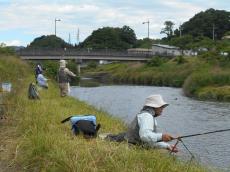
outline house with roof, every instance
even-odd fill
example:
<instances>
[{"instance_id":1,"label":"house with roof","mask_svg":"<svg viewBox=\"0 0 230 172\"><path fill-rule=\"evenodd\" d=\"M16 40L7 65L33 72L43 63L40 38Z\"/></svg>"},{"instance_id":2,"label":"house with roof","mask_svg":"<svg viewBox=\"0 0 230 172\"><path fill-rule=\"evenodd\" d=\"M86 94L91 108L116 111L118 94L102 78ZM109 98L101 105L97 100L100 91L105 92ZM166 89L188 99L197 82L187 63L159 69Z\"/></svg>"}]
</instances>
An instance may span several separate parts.
<instances>
[{"instance_id":1,"label":"house with roof","mask_svg":"<svg viewBox=\"0 0 230 172\"><path fill-rule=\"evenodd\" d=\"M161 44L153 44L152 47L152 52L154 55L173 56L178 56L182 54L180 49L179 48L179 47L172 46Z\"/></svg>"},{"instance_id":2,"label":"house with roof","mask_svg":"<svg viewBox=\"0 0 230 172\"><path fill-rule=\"evenodd\" d=\"M131 48L127 50L128 54L152 54L152 50L151 49L143 48Z\"/></svg>"},{"instance_id":3,"label":"house with roof","mask_svg":"<svg viewBox=\"0 0 230 172\"><path fill-rule=\"evenodd\" d=\"M166 45L162 44L153 44L152 47L152 53L153 55L168 56L177 56L181 55L192 56L197 55L197 53L191 50L181 50L179 47Z\"/></svg>"}]
</instances>

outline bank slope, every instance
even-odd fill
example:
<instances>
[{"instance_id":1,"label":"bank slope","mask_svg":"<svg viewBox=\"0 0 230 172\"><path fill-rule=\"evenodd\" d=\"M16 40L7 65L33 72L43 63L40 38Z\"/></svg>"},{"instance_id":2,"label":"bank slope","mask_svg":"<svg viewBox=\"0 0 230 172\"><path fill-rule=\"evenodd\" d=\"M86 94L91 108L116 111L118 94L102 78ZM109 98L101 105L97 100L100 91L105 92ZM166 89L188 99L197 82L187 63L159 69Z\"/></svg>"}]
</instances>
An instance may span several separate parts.
<instances>
[{"instance_id":1,"label":"bank slope","mask_svg":"<svg viewBox=\"0 0 230 172\"><path fill-rule=\"evenodd\" d=\"M14 122L8 123L3 132L7 135L7 131L13 127L17 127L8 137L14 140L14 148L8 150L15 155L8 158L11 166L15 166L16 171L93 171L147 171L166 172L164 171L177 172L186 171L188 167L186 163L179 161L174 157L160 151L152 149L148 150L139 147L131 146L125 143L119 144L111 142L107 142L99 139L86 140L80 136L80 137L73 136L68 123L62 124L59 122L70 115L81 114L95 114L102 127L100 132L110 132L117 133L125 129L124 123L110 116L107 113L99 111L83 102L74 99L70 97L63 98L59 97L59 91L56 82L49 82L49 90L40 90L41 100L36 101L27 99L27 91L29 82L33 81L33 76L31 71L27 65L22 63L18 60L11 60L10 64L14 63L15 66L19 66L19 70L23 70L23 74L18 83L17 79L19 77L17 73L10 73L9 77L12 77L13 85L18 86L14 88L14 93L11 102L15 104L7 117ZM190 168L190 171L204 171L206 170L193 164ZM9 63L0 69L3 76L2 71L7 72ZM4 59L0 59L0 64L5 63Z\"/></svg>"}]
</instances>

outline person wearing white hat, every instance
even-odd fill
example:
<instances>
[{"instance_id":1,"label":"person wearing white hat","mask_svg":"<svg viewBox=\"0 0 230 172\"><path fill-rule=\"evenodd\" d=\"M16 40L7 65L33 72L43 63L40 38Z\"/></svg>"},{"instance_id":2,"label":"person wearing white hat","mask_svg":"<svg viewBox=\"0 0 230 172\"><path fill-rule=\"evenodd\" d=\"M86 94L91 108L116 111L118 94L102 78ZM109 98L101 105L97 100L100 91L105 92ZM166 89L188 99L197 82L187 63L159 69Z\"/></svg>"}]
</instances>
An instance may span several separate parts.
<instances>
[{"instance_id":1,"label":"person wearing white hat","mask_svg":"<svg viewBox=\"0 0 230 172\"><path fill-rule=\"evenodd\" d=\"M156 117L160 116L162 113L164 108L170 105L166 103L163 99L161 95L150 95L150 96L146 98L143 108L139 114L137 114L133 121L131 123L127 131L128 132L117 134L119 135L113 135L111 134L107 135L105 139L113 141L118 141L118 142L126 140L128 143L137 144L142 144L155 148L163 148L171 151L176 152L179 150L173 145L168 144L167 142L172 140L175 138L169 134L163 133L159 133L157 130L157 124Z\"/></svg>"},{"instance_id":2,"label":"person wearing white hat","mask_svg":"<svg viewBox=\"0 0 230 172\"><path fill-rule=\"evenodd\" d=\"M69 87L69 81L70 79L68 78L72 77L76 77L76 74L75 74L69 70L66 66L66 61L64 60L60 60L60 67L58 71L58 80L59 84L60 92L61 97L67 96L69 92L70 88Z\"/></svg>"}]
</instances>

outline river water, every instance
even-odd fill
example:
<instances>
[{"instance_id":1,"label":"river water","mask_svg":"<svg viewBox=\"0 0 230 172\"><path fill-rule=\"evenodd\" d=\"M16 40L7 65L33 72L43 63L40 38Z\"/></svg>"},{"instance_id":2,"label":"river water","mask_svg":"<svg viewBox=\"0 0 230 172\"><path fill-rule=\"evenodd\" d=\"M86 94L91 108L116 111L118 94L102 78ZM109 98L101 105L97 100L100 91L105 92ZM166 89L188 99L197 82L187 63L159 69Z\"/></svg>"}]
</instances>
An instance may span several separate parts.
<instances>
[{"instance_id":1,"label":"river water","mask_svg":"<svg viewBox=\"0 0 230 172\"><path fill-rule=\"evenodd\" d=\"M166 102L170 104L164 111L162 115L157 118L158 124L162 132L167 132L173 135L183 135L199 133L223 129L230 128L230 103L224 103L204 101L199 101L183 96L182 90L177 88L145 86L102 86L98 87L71 87L71 91L70 95L86 102L119 118L129 124L142 107L146 97L152 94L161 94ZM198 161L204 164L219 168L230 172L230 132L222 132L213 134L187 138L183 140L189 149L195 156ZM190 156L181 144L179 144L179 149L181 150L178 156L189 159Z\"/></svg>"}]
</instances>

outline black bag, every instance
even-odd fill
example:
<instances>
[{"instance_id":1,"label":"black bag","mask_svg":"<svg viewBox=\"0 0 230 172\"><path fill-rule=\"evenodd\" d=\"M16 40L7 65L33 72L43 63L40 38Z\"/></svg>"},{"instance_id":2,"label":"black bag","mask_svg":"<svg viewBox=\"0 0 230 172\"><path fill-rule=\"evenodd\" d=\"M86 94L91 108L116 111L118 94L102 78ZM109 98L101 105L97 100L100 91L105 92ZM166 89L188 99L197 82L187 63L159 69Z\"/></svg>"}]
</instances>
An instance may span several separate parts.
<instances>
[{"instance_id":1,"label":"black bag","mask_svg":"<svg viewBox=\"0 0 230 172\"><path fill-rule=\"evenodd\" d=\"M84 116L71 116L61 121L61 123L64 123L70 120L71 121L72 129L74 134L77 135L81 133L87 138L92 137L96 137L97 135L97 133L101 126L100 124L96 125L96 117L92 115L86 115Z\"/></svg>"},{"instance_id":2,"label":"black bag","mask_svg":"<svg viewBox=\"0 0 230 172\"><path fill-rule=\"evenodd\" d=\"M96 137L97 135L97 133L100 128L100 124L99 123L96 127L95 125L92 121L84 120L79 120L79 121L75 123L72 127L74 134L77 135L81 133L83 133L83 134L86 138L87 136L90 137Z\"/></svg>"}]
</instances>

